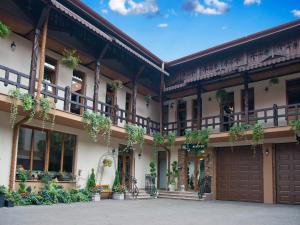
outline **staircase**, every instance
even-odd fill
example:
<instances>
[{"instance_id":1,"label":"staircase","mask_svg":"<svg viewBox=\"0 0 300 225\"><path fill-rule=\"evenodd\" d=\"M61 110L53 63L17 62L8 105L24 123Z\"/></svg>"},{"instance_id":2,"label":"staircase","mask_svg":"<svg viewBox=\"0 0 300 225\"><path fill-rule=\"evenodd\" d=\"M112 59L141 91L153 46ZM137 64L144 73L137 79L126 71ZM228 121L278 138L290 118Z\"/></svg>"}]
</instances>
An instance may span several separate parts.
<instances>
[{"instance_id":1,"label":"staircase","mask_svg":"<svg viewBox=\"0 0 300 225\"><path fill-rule=\"evenodd\" d=\"M152 199L152 197L144 190L139 190L139 193L137 197L138 200L143 200ZM132 193L131 193L127 191L125 193L125 199L128 200L133 200L133 198Z\"/></svg>"},{"instance_id":2,"label":"staircase","mask_svg":"<svg viewBox=\"0 0 300 225\"><path fill-rule=\"evenodd\" d=\"M192 192L184 191L186 192L172 191L161 191L160 189L159 193L158 198L173 199L188 200L199 201L203 201L212 200L212 194L208 193L205 193L202 198L203 199L199 199L198 194L197 192Z\"/></svg>"}]
</instances>

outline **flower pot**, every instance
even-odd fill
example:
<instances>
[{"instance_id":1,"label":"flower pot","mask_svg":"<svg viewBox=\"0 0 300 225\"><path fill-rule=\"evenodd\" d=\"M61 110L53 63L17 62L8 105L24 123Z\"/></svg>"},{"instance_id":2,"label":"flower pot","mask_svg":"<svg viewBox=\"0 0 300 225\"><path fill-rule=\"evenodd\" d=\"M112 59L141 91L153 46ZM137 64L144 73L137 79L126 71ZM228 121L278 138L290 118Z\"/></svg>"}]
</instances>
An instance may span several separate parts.
<instances>
[{"instance_id":1,"label":"flower pot","mask_svg":"<svg viewBox=\"0 0 300 225\"><path fill-rule=\"evenodd\" d=\"M116 200L124 200L124 193L113 193L113 199Z\"/></svg>"},{"instance_id":2,"label":"flower pot","mask_svg":"<svg viewBox=\"0 0 300 225\"><path fill-rule=\"evenodd\" d=\"M112 198L111 195L112 197L112 192L101 192L101 199L111 199Z\"/></svg>"},{"instance_id":3,"label":"flower pot","mask_svg":"<svg viewBox=\"0 0 300 225\"><path fill-rule=\"evenodd\" d=\"M168 189L169 187L169 191L175 191L176 189L176 185L174 184L169 184Z\"/></svg>"},{"instance_id":4,"label":"flower pot","mask_svg":"<svg viewBox=\"0 0 300 225\"><path fill-rule=\"evenodd\" d=\"M5 199L5 195L4 194L0 194L0 208L3 207L4 207Z\"/></svg>"},{"instance_id":5,"label":"flower pot","mask_svg":"<svg viewBox=\"0 0 300 225\"><path fill-rule=\"evenodd\" d=\"M99 193L94 193L92 196L92 201L95 202L99 202L101 199L101 197Z\"/></svg>"},{"instance_id":6,"label":"flower pot","mask_svg":"<svg viewBox=\"0 0 300 225\"><path fill-rule=\"evenodd\" d=\"M5 200L5 207L11 208L9 207L14 207L14 202Z\"/></svg>"}]
</instances>

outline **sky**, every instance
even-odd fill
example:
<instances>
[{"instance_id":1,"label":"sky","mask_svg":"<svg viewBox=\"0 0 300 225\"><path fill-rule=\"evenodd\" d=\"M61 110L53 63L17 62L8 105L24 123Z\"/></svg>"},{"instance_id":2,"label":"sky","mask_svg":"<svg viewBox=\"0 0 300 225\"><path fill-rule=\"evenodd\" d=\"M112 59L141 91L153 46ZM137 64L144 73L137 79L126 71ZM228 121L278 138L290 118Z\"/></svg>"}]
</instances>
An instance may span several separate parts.
<instances>
[{"instance_id":1,"label":"sky","mask_svg":"<svg viewBox=\"0 0 300 225\"><path fill-rule=\"evenodd\" d=\"M102 16L141 44L163 60L170 61L244 36L294 20L300 19L300 0L81 0Z\"/></svg>"}]
</instances>

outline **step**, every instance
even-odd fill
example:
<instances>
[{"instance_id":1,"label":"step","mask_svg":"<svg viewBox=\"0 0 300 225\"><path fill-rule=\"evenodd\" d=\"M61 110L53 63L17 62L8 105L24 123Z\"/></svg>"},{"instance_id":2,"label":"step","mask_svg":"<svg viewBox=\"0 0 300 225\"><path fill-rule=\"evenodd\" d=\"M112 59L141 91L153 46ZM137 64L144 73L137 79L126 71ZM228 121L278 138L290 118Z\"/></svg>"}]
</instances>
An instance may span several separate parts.
<instances>
[{"instance_id":1,"label":"step","mask_svg":"<svg viewBox=\"0 0 300 225\"><path fill-rule=\"evenodd\" d=\"M158 198L170 199L185 200L199 201L203 201L203 199L199 199L198 197L190 197L174 196L163 196L159 195Z\"/></svg>"}]
</instances>

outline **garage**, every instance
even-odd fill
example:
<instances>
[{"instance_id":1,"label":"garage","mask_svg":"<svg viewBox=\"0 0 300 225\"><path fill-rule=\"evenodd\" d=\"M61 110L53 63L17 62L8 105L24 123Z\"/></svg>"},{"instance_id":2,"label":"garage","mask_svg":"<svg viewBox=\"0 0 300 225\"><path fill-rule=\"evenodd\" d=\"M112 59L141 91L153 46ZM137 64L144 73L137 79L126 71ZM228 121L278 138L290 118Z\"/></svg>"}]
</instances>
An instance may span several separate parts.
<instances>
[{"instance_id":1,"label":"garage","mask_svg":"<svg viewBox=\"0 0 300 225\"><path fill-rule=\"evenodd\" d=\"M300 204L300 145L295 143L288 143L286 144L280 144L276 145L276 183L277 203L290 204Z\"/></svg>"},{"instance_id":2,"label":"garage","mask_svg":"<svg viewBox=\"0 0 300 225\"><path fill-rule=\"evenodd\" d=\"M263 202L263 159L262 152L259 148L254 152L251 146L240 146L232 148L217 148L217 174L216 178L217 186L217 194L216 196L218 200L245 201L250 202Z\"/></svg>"}]
</instances>

